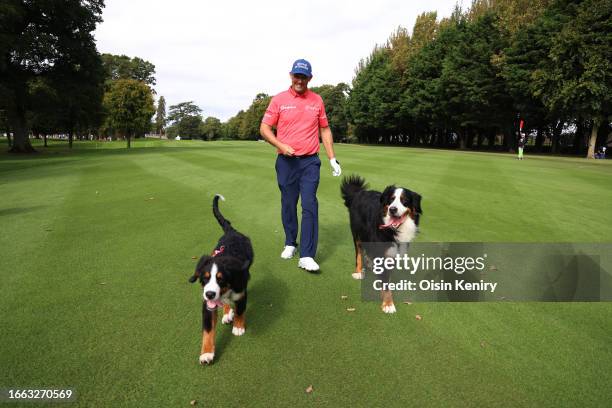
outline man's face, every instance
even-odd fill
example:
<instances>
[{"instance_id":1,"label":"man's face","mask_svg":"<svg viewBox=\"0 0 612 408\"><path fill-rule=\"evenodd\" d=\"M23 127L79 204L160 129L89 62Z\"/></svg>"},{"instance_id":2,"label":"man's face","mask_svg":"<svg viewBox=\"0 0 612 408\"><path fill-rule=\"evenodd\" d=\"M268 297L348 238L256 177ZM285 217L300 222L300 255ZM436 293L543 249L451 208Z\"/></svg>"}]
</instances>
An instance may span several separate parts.
<instances>
[{"instance_id":1,"label":"man's face","mask_svg":"<svg viewBox=\"0 0 612 408\"><path fill-rule=\"evenodd\" d=\"M308 82L309 82L311 78L301 74L290 74L293 89L296 93L301 94L305 93L308 88Z\"/></svg>"}]
</instances>

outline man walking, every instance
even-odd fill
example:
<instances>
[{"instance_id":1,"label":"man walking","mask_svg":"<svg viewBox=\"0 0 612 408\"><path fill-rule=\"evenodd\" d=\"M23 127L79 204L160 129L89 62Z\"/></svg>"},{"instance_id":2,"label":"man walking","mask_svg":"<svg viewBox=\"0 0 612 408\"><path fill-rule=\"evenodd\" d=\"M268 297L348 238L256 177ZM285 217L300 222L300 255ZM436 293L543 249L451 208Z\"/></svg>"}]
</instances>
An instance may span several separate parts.
<instances>
[{"instance_id":1,"label":"man walking","mask_svg":"<svg viewBox=\"0 0 612 408\"><path fill-rule=\"evenodd\" d=\"M301 197L302 218L299 267L312 272L319 270L319 266L314 259L316 253L318 237L318 202L316 196L319 181L321 161L318 156L319 148L319 132L332 169L333 177L341 174L340 166L334 155L332 134L328 123L322 98L307 88L312 76L311 64L303 58L295 61L290 72L291 85L289 89L273 97L264 115L259 132L266 141L277 148L276 173L281 196L281 216L285 234L285 245L280 258L287 259L293 258L297 245L298 220L297 215L297 200ZM276 134L272 130L276 126Z\"/></svg>"}]
</instances>

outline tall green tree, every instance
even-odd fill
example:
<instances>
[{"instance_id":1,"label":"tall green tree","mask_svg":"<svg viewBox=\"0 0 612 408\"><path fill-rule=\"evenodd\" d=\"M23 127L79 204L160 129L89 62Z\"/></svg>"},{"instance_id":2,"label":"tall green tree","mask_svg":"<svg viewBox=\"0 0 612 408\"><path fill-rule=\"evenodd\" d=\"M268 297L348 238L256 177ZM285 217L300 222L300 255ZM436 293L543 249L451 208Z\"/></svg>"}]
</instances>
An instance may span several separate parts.
<instances>
[{"instance_id":1,"label":"tall green tree","mask_svg":"<svg viewBox=\"0 0 612 408\"><path fill-rule=\"evenodd\" d=\"M125 55L115 55L106 53L101 56L103 62L105 73L107 80L130 79L141 81L150 86L156 85L155 70L155 64L137 57L131 58Z\"/></svg>"},{"instance_id":2,"label":"tall green tree","mask_svg":"<svg viewBox=\"0 0 612 408\"><path fill-rule=\"evenodd\" d=\"M591 133L588 143L587 158L593 158L598 131L602 125L607 126L612 114L612 2L605 0L592 0L580 1L558 0L542 17L544 23L548 20L565 21L560 31L553 39L549 55L550 63L537 69L533 74L536 89L534 94L541 97L545 105L551 110L574 112L578 117L590 121Z\"/></svg>"},{"instance_id":3,"label":"tall green tree","mask_svg":"<svg viewBox=\"0 0 612 408\"><path fill-rule=\"evenodd\" d=\"M386 45L384 46L376 46L369 58L360 62L352 86L347 103L350 120L355 126L355 132L359 139L371 142L380 138L385 140L395 132L401 131L397 117L400 105L400 94L398 90L400 86L400 79L391 65L391 49Z\"/></svg>"},{"instance_id":4,"label":"tall green tree","mask_svg":"<svg viewBox=\"0 0 612 408\"><path fill-rule=\"evenodd\" d=\"M188 116L200 116L203 110L196 105L195 105L193 101L189 101L185 102L182 102L178 104L172 105L169 107L169 111L167 119L168 122L177 123L183 119Z\"/></svg>"},{"instance_id":5,"label":"tall green tree","mask_svg":"<svg viewBox=\"0 0 612 408\"><path fill-rule=\"evenodd\" d=\"M166 104L164 96L160 96L158 103L156 117L155 121L156 131L161 136L164 132L166 124Z\"/></svg>"},{"instance_id":6,"label":"tall green tree","mask_svg":"<svg viewBox=\"0 0 612 408\"><path fill-rule=\"evenodd\" d=\"M207 117L204 121L201 127L201 133L203 138L210 141L216 139L220 138L222 135L222 127L221 122L218 118L212 117Z\"/></svg>"},{"instance_id":7,"label":"tall green tree","mask_svg":"<svg viewBox=\"0 0 612 408\"><path fill-rule=\"evenodd\" d=\"M55 82L66 73L78 73L96 64L97 51L92 33L100 21L104 0L36 1L4 0L0 5L0 96L0 109L6 110L10 126L14 133L14 139L11 151L18 152L30 152L34 151L28 139L29 125L27 119L32 109L32 95L30 91L30 83L38 78L47 77L55 72ZM71 94L71 101L80 100L79 91L65 87L62 96ZM94 78L96 75L83 74L82 78ZM81 115L72 111L73 118ZM90 105L88 109L97 107Z\"/></svg>"},{"instance_id":8,"label":"tall green tree","mask_svg":"<svg viewBox=\"0 0 612 408\"><path fill-rule=\"evenodd\" d=\"M150 126L151 119L155 112L153 97L150 88L143 82L131 79L123 79L112 82L110 90L104 95L104 105L106 109L108 126L112 129L122 134L127 139L127 147L131 148L131 139L137 132L144 132L148 130Z\"/></svg>"},{"instance_id":9,"label":"tall green tree","mask_svg":"<svg viewBox=\"0 0 612 408\"><path fill-rule=\"evenodd\" d=\"M223 129L223 137L227 139L238 139L240 131L241 124L243 121L245 114L245 110L240 110L236 115L232 117L224 124Z\"/></svg>"},{"instance_id":10,"label":"tall green tree","mask_svg":"<svg viewBox=\"0 0 612 408\"><path fill-rule=\"evenodd\" d=\"M177 132L182 138L195 139L203 138L202 127L203 124L201 116L197 115L198 116L186 116L180 120L177 124Z\"/></svg>"},{"instance_id":11,"label":"tall green tree","mask_svg":"<svg viewBox=\"0 0 612 408\"><path fill-rule=\"evenodd\" d=\"M348 129L347 106L347 101L349 89L348 85L344 83L340 83L334 86L332 85L324 85L317 87L313 87L312 90L320 95L323 99L329 124L335 140L342 140L346 138Z\"/></svg>"},{"instance_id":12,"label":"tall green tree","mask_svg":"<svg viewBox=\"0 0 612 408\"><path fill-rule=\"evenodd\" d=\"M186 101L169 107L169 113L167 119L167 121L172 123L170 134L173 136L178 135L184 138L201 138L201 132L202 118L201 114L202 110L191 101Z\"/></svg>"},{"instance_id":13,"label":"tall green tree","mask_svg":"<svg viewBox=\"0 0 612 408\"><path fill-rule=\"evenodd\" d=\"M248 109L244 113L238 131L238 138L245 140L256 140L260 137L259 132L260 124L266 109L270 102L271 98L270 96L264 93L258 93Z\"/></svg>"}]
</instances>

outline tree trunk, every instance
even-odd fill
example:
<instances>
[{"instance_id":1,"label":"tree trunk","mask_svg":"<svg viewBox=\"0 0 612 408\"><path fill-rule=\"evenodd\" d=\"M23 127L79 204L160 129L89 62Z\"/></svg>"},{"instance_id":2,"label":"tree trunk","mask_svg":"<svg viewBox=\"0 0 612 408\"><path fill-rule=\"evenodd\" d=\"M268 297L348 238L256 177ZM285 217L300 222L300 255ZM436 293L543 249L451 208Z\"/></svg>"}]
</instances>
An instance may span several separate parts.
<instances>
[{"instance_id":1,"label":"tree trunk","mask_svg":"<svg viewBox=\"0 0 612 408\"><path fill-rule=\"evenodd\" d=\"M131 147L131 133L127 133L127 148L130 149Z\"/></svg>"},{"instance_id":2,"label":"tree trunk","mask_svg":"<svg viewBox=\"0 0 612 408\"><path fill-rule=\"evenodd\" d=\"M10 151L12 153L32 153L36 151L32 146L30 142L24 114L18 113L17 116L13 118L12 128L14 131L13 135L13 139Z\"/></svg>"},{"instance_id":3,"label":"tree trunk","mask_svg":"<svg viewBox=\"0 0 612 408\"><path fill-rule=\"evenodd\" d=\"M47 135L45 132L43 136L44 142L44 147L48 147L47 144Z\"/></svg>"},{"instance_id":4,"label":"tree trunk","mask_svg":"<svg viewBox=\"0 0 612 408\"><path fill-rule=\"evenodd\" d=\"M73 131L72 126L69 130L69 148L72 149L73 141Z\"/></svg>"},{"instance_id":5,"label":"tree trunk","mask_svg":"<svg viewBox=\"0 0 612 408\"><path fill-rule=\"evenodd\" d=\"M465 150L466 148L466 140L467 136L465 130L464 132L463 130L458 132L459 142L459 149L461 150Z\"/></svg>"},{"instance_id":6,"label":"tree trunk","mask_svg":"<svg viewBox=\"0 0 612 408\"><path fill-rule=\"evenodd\" d=\"M599 117L597 117L593 119L593 124L589 141L587 154L586 158L589 159L594 159L596 140L597 142L597 137L599 128L603 120Z\"/></svg>"},{"instance_id":7,"label":"tree trunk","mask_svg":"<svg viewBox=\"0 0 612 408\"><path fill-rule=\"evenodd\" d=\"M473 145L474 138L474 134L471 128L468 128L465 133L465 136L464 145L463 149L467 148L472 149Z\"/></svg>"}]
</instances>

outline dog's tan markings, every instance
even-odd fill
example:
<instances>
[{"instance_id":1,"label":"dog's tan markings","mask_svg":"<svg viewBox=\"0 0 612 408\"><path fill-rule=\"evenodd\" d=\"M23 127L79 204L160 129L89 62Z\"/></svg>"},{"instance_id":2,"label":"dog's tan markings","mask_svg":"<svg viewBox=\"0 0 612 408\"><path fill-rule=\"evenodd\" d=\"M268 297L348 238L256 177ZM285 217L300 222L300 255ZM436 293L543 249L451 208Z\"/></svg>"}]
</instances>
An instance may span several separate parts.
<instances>
[{"instance_id":1,"label":"dog's tan markings","mask_svg":"<svg viewBox=\"0 0 612 408\"><path fill-rule=\"evenodd\" d=\"M381 308L384 312L387 307L387 311L390 308L394 308L394 304L392 296L392 292L388 290L383 290L382 292L381 290L381 295L382 301Z\"/></svg>"},{"instance_id":2,"label":"dog's tan markings","mask_svg":"<svg viewBox=\"0 0 612 408\"><path fill-rule=\"evenodd\" d=\"M221 272L218 272L216 275L217 280L219 280L223 278L223 276Z\"/></svg>"},{"instance_id":3,"label":"dog's tan markings","mask_svg":"<svg viewBox=\"0 0 612 408\"><path fill-rule=\"evenodd\" d=\"M231 306L228 304L223 304L223 313L224 315L228 315L229 314L231 310Z\"/></svg>"},{"instance_id":4,"label":"dog's tan markings","mask_svg":"<svg viewBox=\"0 0 612 408\"><path fill-rule=\"evenodd\" d=\"M210 278L210 274L209 272L205 272L204 276L207 280L208 279Z\"/></svg>"},{"instance_id":5,"label":"dog's tan markings","mask_svg":"<svg viewBox=\"0 0 612 408\"><path fill-rule=\"evenodd\" d=\"M234 321L233 326L237 328L244 329L245 327L245 313L243 313L243 314L239 316L237 314L234 318Z\"/></svg>"},{"instance_id":6,"label":"dog's tan markings","mask_svg":"<svg viewBox=\"0 0 612 408\"><path fill-rule=\"evenodd\" d=\"M213 311L211 311L212 315L212 320L211 331L207 332L203 329L203 336L202 343L201 354L208 353L214 353L215 345L215 338L217 318L217 314L216 309Z\"/></svg>"}]
</instances>

